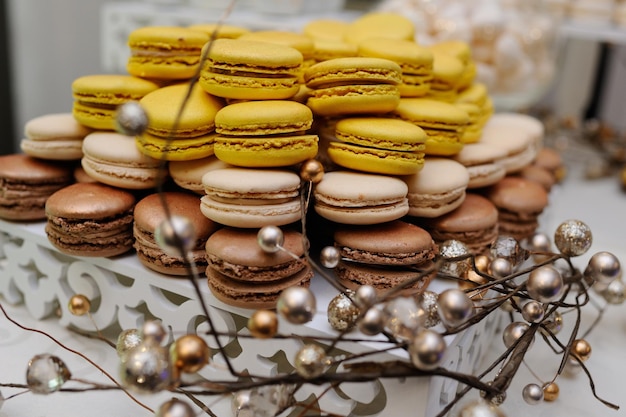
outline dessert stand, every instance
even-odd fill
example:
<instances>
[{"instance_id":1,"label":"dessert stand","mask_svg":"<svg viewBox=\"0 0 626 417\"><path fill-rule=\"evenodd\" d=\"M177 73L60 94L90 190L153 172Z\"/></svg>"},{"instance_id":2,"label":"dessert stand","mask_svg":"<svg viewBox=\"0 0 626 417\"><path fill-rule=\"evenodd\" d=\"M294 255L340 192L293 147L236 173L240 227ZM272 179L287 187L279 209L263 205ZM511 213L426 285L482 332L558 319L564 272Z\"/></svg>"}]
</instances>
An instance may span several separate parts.
<instances>
[{"instance_id":1,"label":"dessert stand","mask_svg":"<svg viewBox=\"0 0 626 417\"><path fill-rule=\"evenodd\" d=\"M182 332L204 334L208 329L193 287L188 280L161 275L144 267L133 253L112 258L73 257L58 252L48 241L44 231L45 222L21 224L0 220L0 294L11 304L23 304L34 319L43 320L57 315L59 326L92 333L97 329L138 329L147 318L157 319L176 334ZM336 393L321 396L319 403L322 408L346 415L358 409L358 415L368 416L391 413L395 410L421 410L424 416L434 416L456 396L459 382L441 377L431 378L385 379L365 384L342 384L342 394ZM199 285L216 329L229 335L220 339L237 370L246 369L255 374L271 375L280 367L290 367L289 361L302 344L292 338L278 342L247 338L247 317L254 311L226 305L213 297L204 280L200 279ZM447 355L442 364L447 370L473 374L499 327L500 315L495 314L454 337L449 337ZM327 322L325 308L337 291L318 275L312 279L311 288L316 296L318 312L310 323L300 327L281 320L280 333L314 337L331 337L337 334ZM69 313L65 307L74 294L82 294L91 300L91 315L76 316ZM206 378L228 379L230 375L217 354L212 360L214 365L206 368L199 374ZM352 343L344 342L337 345L337 355L342 352L359 353L376 344L374 337L371 342ZM406 352L398 349L375 357L377 361L406 358ZM451 284L434 280L429 289L440 291ZM208 345L213 348L212 338L207 337ZM303 390L304 398L312 392ZM314 387L318 395L322 388ZM117 376L115 368L111 373Z\"/></svg>"}]
</instances>

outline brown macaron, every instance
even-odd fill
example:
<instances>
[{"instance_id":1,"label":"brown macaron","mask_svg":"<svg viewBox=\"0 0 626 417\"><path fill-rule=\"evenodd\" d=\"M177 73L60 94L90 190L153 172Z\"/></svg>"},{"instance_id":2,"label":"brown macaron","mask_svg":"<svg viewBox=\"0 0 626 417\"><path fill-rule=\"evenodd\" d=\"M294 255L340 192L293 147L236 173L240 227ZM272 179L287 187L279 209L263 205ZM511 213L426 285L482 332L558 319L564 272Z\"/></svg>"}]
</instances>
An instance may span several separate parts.
<instances>
[{"instance_id":1,"label":"brown macaron","mask_svg":"<svg viewBox=\"0 0 626 417\"><path fill-rule=\"evenodd\" d=\"M308 285L313 274L312 270L304 258L304 248L301 233L288 229L283 229L284 241L283 246L285 250L267 254L259 245L257 239L258 229L246 229L225 227L212 234L208 239L205 246L207 262L207 275L209 288L217 299L229 305L245 308L274 308L281 290L294 285Z\"/></svg>"},{"instance_id":2,"label":"brown macaron","mask_svg":"<svg viewBox=\"0 0 626 417\"><path fill-rule=\"evenodd\" d=\"M49 241L60 251L67 254L78 256L101 257L109 257L122 254L132 249L134 240L132 231L133 217L133 211L136 200L132 193L99 183L76 183L59 190L51 195L46 202L45 209L48 220L45 228Z\"/></svg>"},{"instance_id":3,"label":"brown macaron","mask_svg":"<svg viewBox=\"0 0 626 417\"><path fill-rule=\"evenodd\" d=\"M167 275L184 276L188 274L192 263L200 270L204 270L207 265L205 253L205 244L210 235L218 229L219 225L205 217L200 210L200 196L191 193L171 191L160 194L151 194L140 200L135 206L133 232L135 240L134 247L140 262L148 268ZM163 205L164 201L167 205L170 216L180 216L186 218L193 225L196 236L196 241L186 257L179 256L166 253L155 241L155 231L168 217Z\"/></svg>"},{"instance_id":4,"label":"brown macaron","mask_svg":"<svg viewBox=\"0 0 626 417\"><path fill-rule=\"evenodd\" d=\"M496 184L488 188L485 195L498 208L498 220L499 234L511 236L520 241L531 236L538 227L538 218L548 204L548 193L543 186L534 181L519 177L507 176Z\"/></svg>"},{"instance_id":5,"label":"brown macaron","mask_svg":"<svg viewBox=\"0 0 626 417\"><path fill-rule=\"evenodd\" d=\"M567 169L560 153L555 149L547 147L542 147L537 153L532 165L543 168L553 175L555 182L559 182L563 180L566 175Z\"/></svg>"},{"instance_id":6,"label":"brown macaron","mask_svg":"<svg viewBox=\"0 0 626 417\"><path fill-rule=\"evenodd\" d=\"M65 163L59 163L33 158L24 154L11 154L0 156L0 218L9 220L22 221L41 220L46 219L45 208L46 200L56 191L74 182L73 175L73 165Z\"/></svg>"},{"instance_id":7,"label":"brown macaron","mask_svg":"<svg viewBox=\"0 0 626 417\"><path fill-rule=\"evenodd\" d=\"M457 240L463 242L474 255L485 254L498 235L498 210L490 200L480 195L473 193L467 193L466 197L462 204L455 210L437 218L430 219L422 225L430 232L434 240L439 244L448 240Z\"/></svg>"},{"instance_id":8,"label":"brown macaron","mask_svg":"<svg viewBox=\"0 0 626 417\"><path fill-rule=\"evenodd\" d=\"M400 285L407 285L402 292L407 293L416 293L425 289L433 275L428 275L409 284L406 282L416 278L419 274L415 269L426 269L433 265L431 260L437 255L438 249L431 236L427 231L415 225L399 220L391 222L366 226L343 226L337 229L334 234L335 245L338 249L342 259L336 268L335 272L339 280L346 288L353 289L365 284L371 285L380 291L388 290Z\"/></svg>"}]
</instances>

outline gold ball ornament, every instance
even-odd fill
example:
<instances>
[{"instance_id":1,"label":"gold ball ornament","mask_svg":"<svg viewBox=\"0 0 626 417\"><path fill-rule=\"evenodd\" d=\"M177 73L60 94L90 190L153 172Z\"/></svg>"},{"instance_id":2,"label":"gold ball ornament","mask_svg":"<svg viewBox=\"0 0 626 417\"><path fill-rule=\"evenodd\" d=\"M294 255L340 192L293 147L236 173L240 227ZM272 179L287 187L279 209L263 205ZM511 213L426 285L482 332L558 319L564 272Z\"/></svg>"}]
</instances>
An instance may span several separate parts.
<instances>
[{"instance_id":1,"label":"gold ball ornament","mask_svg":"<svg viewBox=\"0 0 626 417\"><path fill-rule=\"evenodd\" d=\"M314 159L311 159L304 162L301 167L300 172L300 176L302 180L307 182L318 183L322 180L324 173L324 169L322 163Z\"/></svg>"},{"instance_id":2,"label":"gold ball ornament","mask_svg":"<svg viewBox=\"0 0 626 417\"><path fill-rule=\"evenodd\" d=\"M85 295L79 294L74 294L70 299L68 303L68 308L71 314L77 316L82 316L89 313L91 308L91 304L89 299Z\"/></svg>"},{"instance_id":3,"label":"gold ball ornament","mask_svg":"<svg viewBox=\"0 0 626 417\"><path fill-rule=\"evenodd\" d=\"M558 398L560 390L558 385L554 382L552 382L544 385L543 389L544 395L544 401L546 401L550 402L554 401Z\"/></svg>"},{"instance_id":4,"label":"gold ball ornament","mask_svg":"<svg viewBox=\"0 0 626 417\"><path fill-rule=\"evenodd\" d=\"M486 273L488 272L488 268L490 263L490 260L488 256L484 255L479 255L475 257L474 261L476 268L479 272Z\"/></svg>"},{"instance_id":5,"label":"gold ball ornament","mask_svg":"<svg viewBox=\"0 0 626 417\"><path fill-rule=\"evenodd\" d=\"M590 229L584 222L577 220L567 220L558 226L554 236L555 245L562 254L568 256L579 256L585 253L592 246L592 234Z\"/></svg>"},{"instance_id":6,"label":"gold ball ornament","mask_svg":"<svg viewBox=\"0 0 626 417\"><path fill-rule=\"evenodd\" d=\"M329 303L327 309L327 318L329 323L334 330L341 331L347 331L355 327L361 310L358 308L353 300L354 296L354 291L346 290L346 293L340 293L333 298Z\"/></svg>"},{"instance_id":7,"label":"gold ball ornament","mask_svg":"<svg viewBox=\"0 0 626 417\"><path fill-rule=\"evenodd\" d=\"M266 339L271 338L278 332L278 318L275 312L268 310L256 310L250 317L247 324L248 329L253 337L260 339Z\"/></svg>"},{"instance_id":8,"label":"gold ball ornament","mask_svg":"<svg viewBox=\"0 0 626 417\"><path fill-rule=\"evenodd\" d=\"M571 353L582 361L588 360L591 355L592 349L590 344L584 339L576 339L573 343L571 349Z\"/></svg>"},{"instance_id":9,"label":"gold ball ornament","mask_svg":"<svg viewBox=\"0 0 626 417\"><path fill-rule=\"evenodd\" d=\"M209 362L210 356L210 349L206 343L201 337L192 334L188 334L177 339L171 346L170 350L171 362L174 367L186 373L193 373L197 372L205 366Z\"/></svg>"},{"instance_id":10,"label":"gold ball ornament","mask_svg":"<svg viewBox=\"0 0 626 417\"><path fill-rule=\"evenodd\" d=\"M626 188L626 166L624 166L620 171L620 178L622 187Z\"/></svg>"},{"instance_id":11,"label":"gold ball ornament","mask_svg":"<svg viewBox=\"0 0 626 417\"><path fill-rule=\"evenodd\" d=\"M318 377L324 373L329 363L329 359L326 354L325 350L321 346L312 344L305 345L297 352L294 363L294 367L297 373L301 376L308 379Z\"/></svg>"}]
</instances>

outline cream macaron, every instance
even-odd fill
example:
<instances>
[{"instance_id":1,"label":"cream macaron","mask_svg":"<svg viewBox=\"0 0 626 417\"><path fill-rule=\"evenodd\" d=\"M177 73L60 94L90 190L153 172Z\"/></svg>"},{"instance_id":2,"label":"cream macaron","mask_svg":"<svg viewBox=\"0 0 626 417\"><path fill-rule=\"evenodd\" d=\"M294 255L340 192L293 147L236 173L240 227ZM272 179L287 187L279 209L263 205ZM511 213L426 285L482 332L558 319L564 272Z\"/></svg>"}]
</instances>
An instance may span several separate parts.
<instances>
[{"instance_id":1,"label":"cream macaron","mask_svg":"<svg viewBox=\"0 0 626 417\"><path fill-rule=\"evenodd\" d=\"M432 157L427 157L421 171L416 174L402 177L408 187L408 200L410 208L408 212L409 216L430 218L443 215L459 207L465 199L466 192L470 177L467 168L460 163L448 158Z\"/></svg>"}]
</instances>

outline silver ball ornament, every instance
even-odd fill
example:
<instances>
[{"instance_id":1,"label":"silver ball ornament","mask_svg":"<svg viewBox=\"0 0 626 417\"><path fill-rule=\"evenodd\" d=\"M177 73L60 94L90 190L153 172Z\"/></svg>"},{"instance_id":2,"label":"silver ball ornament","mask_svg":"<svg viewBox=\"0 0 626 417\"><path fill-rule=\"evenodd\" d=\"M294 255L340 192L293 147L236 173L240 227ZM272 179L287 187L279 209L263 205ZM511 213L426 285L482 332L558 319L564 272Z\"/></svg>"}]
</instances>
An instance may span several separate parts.
<instances>
[{"instance_id":1,"label":"silver ball ornament","mask_svg":"<svg viewBox=\"0 0 626 417\"><path fill-rule=\"evenodd\" d=\"M141 330L141 338L144 343L159 345L165 340L167 334L163 326L160 321L156 320L149 320L144 323Z\"/></svg>"},{"instance_id":2,"label":"silver ball ornament","mask_svg":"<svg viewBox=\"0 0 626 417\"><path fill-rule=\"evenodd\" d=\"M301 376L308 379L315 378L323 374L328 366L328 359L325 350L321 346L314 344L306 344L296 354L294 364L295 371Z\"/></svg>"},{"instance_id":3,"label":"silver ball ornament","mask_svg":"<svg viewBox=\"0 0 626 417\"><path fill-rule=\"evenodd\" d=\"M435 326L441 322L441 319L438 312L438 307L437 303L438 299L438 294L432 291L426 290L419 295L417 299L419 304L422 308L425 314L422 321L421 325L426 328L430 328Z\"/></svg>"},{"instance_id":4,"label":"silver ball ornament","mask_svg":"<svg viewBox=\"0 0 626 417\"><path fill-rule=\"evenodd\" d=\"M496 278L503 278L513 273L513 266L509 260L505 258L495 258L489 265L489 272Z\"/></svg>"},{"instance_id":5,"label":"silver ball ornament","mask_svg":"<svg viewBox=\"0 0 626 417\"><path fill-rule=\"evenodd\" d=\"M282 247L284 243L284 236L283 232L279 227L273 226L264 226L258 231L257 236L257 241L262 250L267 253L274 253L279 251Z\"/></svg>"},{"instance_id":6,"label":"silver ball ornament","mask_svg":"<svg viewBox=\"0 0 626 417\"><path fill-rule=\"evenodd\" d=\"M524 249L516 239L510 236L499 235L490 248L490 254L492 259L502 258L508 260L514 270L524 262L529 256L528 250Z\"/></svg>"},{"instance_id":7,"label":"silver ball ornament","mask_svg":"<svg viewBox=\"0 0 626 417\"><path fill-rule=\"evenodd\" d=\"M537 384L532 383L525 386L522 391L522 396L524 400L527 404L533 405L538 403L543 400L543 389Z\"/></svg>"},{"instance_id":8,"label":"silver ball ornament","mask_svg":"<svg viewBox=\"0 0 626 417\"><path fill-rule=\"evenodd\" d=\"M373 336L379 334L384 328L385 315L383 311L379 308L376 305L367 309L357 322L358 329L365 335Z\"/></svg>"},{"instance_id":9,"label":"silver ball ornament","mask_svg":"<svg viewBox=\"0 0 626 417\"><path fill-rule=\"evenodd\" d=\"M439 366L444 356L447 346L445 340L439 333L429 329L423 329L416 334L414 338L410 341L409 348L409 353L411 361L416 368L423 370L433 370Z\"/></svg>"},{"instance_id":10,"label":"silver ball ornament","mask_svg":"<svg viewBox=\"0 0 626 417\"><path fill-rule=\"evenodd\" d=\"M120 357L128 351L133 348L139 345L142 341L142 337L138 329L129 329L121 332L118 336L116 344L116 351L119 357Z\"/></svg>"},{"instance_id":11,"label":"silver ball ornament","mask_svg":"<svg viewBox=\"0 0 626 417\"><path fill-rule=\"evenodd\" d=\"M283 290L280 295L277 302L277 310L280 315L292 324L303 324L312 320L316 312L316 300L314 294L307 288L299 286L295 286Z\"/></svg>"},{"instance_id":12,"label":"silver ball ornament","mask_svg":"<svg viewBox=\"0 0 626 417\"><path fill-rule=\"evenodd\" d=\"M359 308L366 309L370 307L376 303L377 299L377 291L373 286L365 284L367 285L361 285L355 292L355 296L354 300Z\"/></svg>"},{"instance_id":13,"label":"silver ball ornament","mask_svg":"<svg viewBox=\"0 0 626 417\"><path fill-rule=\"evenodd\" d=\"M470 249L461 241L455 239L444 241L439 248L439 254L444 261L438 271L442 274L457 277L463 277L467 271L471 269L471 260L469 256L471 253ZM455 259L457 258L463 258L461 259Z\"/></svg>"},{"instance_id":14,"label":"silver ball ornament","mask_svg":"<svg viewBox=\"0 0 626 417\"><path fill-rule=\"evenodd\" d=\"M508 325L504 328L502 335L503 343L507 349L514 345L525 333L529 329L529 325L527 323L519 322L513 322Z\"/></svg>"},{"instance_id":15,"label":"silver ball ornament","mask_svg":"<svg viewBox=\"0 0 626 417\"><path fill-rule=\"evenodd\" d=\"M360 310L352 299L354 296L354 292L347 289L345 293L340 293L333 298L329 303L327 310L327 314L328 322L334 330L341 331L346 331L355 327L360 313Z\"/></svg>"},{"instance_id":16,"label":"silver ball ornament","mask_svg":"<svg viewBox=\"0 0 626 417\"><path fill-rule=\"evenodd\" d=\"M469 298L465 292L458 289L447 289L439 294L437 304L440 317L443 324L449 327L455 327L464 323L473 315L474 309L473 301Z\"/></svg>"},{"instance_id":17,"label":"silver ball ornament","mask_svg":"<svg viewBox=\"0 0 626 417\"><path fill-rule=\"evenodd\" d=\"M175 398L172 398L161 405L155 414L155 417L195 417L195 413L192 407L188 403Z\"/></svg>"},{"instance_id":18,"label":"silver ball ornament","mask_svg":"<svg viewBox=\"0 0 626 417\"><path fill-rule=\"evenodd\" d=\"M528 244L529 248L533 251L540 252L549 252L551 249L551 242L549 237L546 233L540 232L535 232L528 240Z\"/></svg>"},{"instance_id":19,"label":"silver ball ornament","mask_svg":"<svg viewBox=\"0 0 626 417\"><path fill-rule=\"evenodd\" d=\"M116 129L119 133L130 136L138 136L143 134L149 126L149 119L146 112L139 102L135 101L129 101L122 104L117 107L115 117Z\"/></svg>"},{"instance_id":20,"label":"silver ball ornament","mask_svg":"<svg viewBox=\"0 0 626 417\"><path fill-rule=\"evenodd\" d=\"M35 356L29 361L26 373L26 379L27 385L31 392L37 394L49 394L60 390L63 384L71 379L71 374L65 363L58 357L48 354L41 354Z\"/></svg>"},{"instance_id":21,"label":"silver ball ornament","mask_svg":"<svg viewBox=\"0 0 626 417\"><path fill-rule=\"evenodd\" d=\"M526 302L522 307L522 316L527 322L532 323L539 323L544 318L545 310L543 306L540 302L533 300Z\"/></svg>"},{"instance_id":22,"label":"silver ball ornament","mask_svg":"<svg viewBox=\"0 0 626 417\"><path fill-rule=\"evenodd\" d=\"M526 282L526 286L529 296L535 300L544 303L548 303L556 300L561 296L564 285L562 275L557 269L550 265L545 265L531 271Z\"/></svg>"},{"instance_id":23,"label":"silver ball ornament","mask_svg":"<svg viewBox=\"0 0 626 417\"><path fill-rule=\"evenodd\" d=\"M604 252L599 252L592 255L584 272L585 279L589 285L597 282L601 284L608 284L621 276L622 272L620 262L616 256L609 252L603 251Z\"/></svg>"},{"instance_id":24,"label":"silver ball ornament","mask_svg":"<svg viewBox=\"0 0 626 417\"><path fill-rule=\"evenodd\" d=\"M385 326L394 337L399 340L408 340L412 338L418 328L424 320L426 313L414 297L404 297L400 296L387 301L384 306L383 310L385 314Z\"/></svg>"},{"instance_id":25,"label":"silver ball ornament","mask_svg":"<svg viewBox=\"0 0 626 417\"><path fill-rule=\"evenodd\" d=\"M120 378L122 385L132 391L142 394L152 394L167 389L170 385L172 378L172 368L170 364L169 350L165 347L145 342L130 350L123 355L120 362Z\"/></svg>"},{"instance_id":26,"label":"silver ball ornament","mask_svg":"<svg viewBox=\"0 0 626 417\"><path fill-rule=\"evenodd\" d=\"M341 258L340 252L336 247L332 246L326 246L321 250L320 255L320 262L324 267L329 268L334 268L338 265Z\"/></svg>"},{"instance_id":27,"label":"silver ball ornament","mask_svg":"<svg viewBox=\"0 0 626 417\"><path fill-rule=\"evenodd\" d=\"M579 256L587 252L587 250L592 246L592 234L590 228L584 223L578 220L567 220L559 225L555 232L554 241L557 248L563 255L570 256Z\"/></svg>"},{"instance_id":28,"label":"silver ball ornament","mask_svg":"<svg viewBox=\"0 0 626 417\"><path fill-rule=\"evenodd\" d=\"M154 234L154 238L158 246L168 255L176 257L180 257L186 254L196 246L196 241L197 237L194 225L187 217L177 215L173 215L162 221L156 228Z\"/></svg>"}]
</instances>

